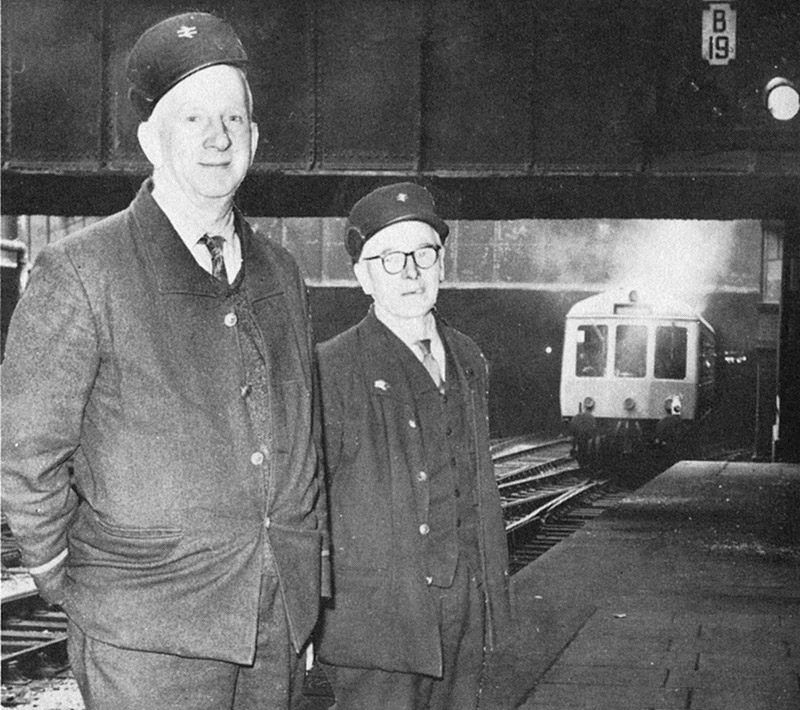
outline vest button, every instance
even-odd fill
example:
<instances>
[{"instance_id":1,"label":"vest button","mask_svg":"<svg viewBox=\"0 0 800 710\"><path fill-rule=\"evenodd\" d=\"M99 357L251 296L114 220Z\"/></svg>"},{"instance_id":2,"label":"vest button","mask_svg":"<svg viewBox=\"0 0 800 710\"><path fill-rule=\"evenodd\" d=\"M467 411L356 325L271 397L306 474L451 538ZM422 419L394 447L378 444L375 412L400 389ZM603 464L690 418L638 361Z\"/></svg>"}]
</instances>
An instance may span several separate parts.
<instances>
[{"instance_id":1,"label":"vest button","mask_svg":"<svg viewBox=\"0 0 800 710\"><path fill-rule=\"evenodd\" d=\"M259 451L255 451L250 458L252 465L259 466L263 464L265 458L263 453Z\"/></svg>"},{"instance_id":2,"label":"vest button","mask_svg":"<svg viewBox=\"0 0 800 710\"><path fill-rule=\"evenodd\" d=\"M417 480L420 482L424 482L427 480L428 476L426 472L424 471L419 471L416 476Z\"/></svg>"},{"instance_id":3,"label":"vest button","mask_svg":"<svg viewBox=\"0 0 800 710\"><path fill-rule=\"evenodd\" d=\"M252 390L252 389L251 385L247 384L244 385L240 387L240 394L242 399L247 398L250 394Z\"/></svg>"},{"instance_id":4,"label":"vest button","mask_svg":"<svg viewBox=\"0 0 800 710\"><path fill-rule=\"evenodd\" d=\"M417 424L415 420L409 420L409 422L408 423L411 428L416 428L417 426Z\"/></svg>"},{"instance_id":5,"label":"vest button","mask_svg":"<svg viewBox=\"0 0 800 710\"><path fill-rule=\"evenodd\" d=\"M419 530L420 534L424 536L429 534L430 530L430 526L426 523L424 523L419 526Z\"/></svg>"},{"instance_id":6,"label":"vest button","mask_svg":"<svg viewBox=\"0 0 800 710\"><path fill-rule=\"evenodd\" d=\"M425 579L427 585L430 586L432 585L433 581L433 577L429 576L426 576Z\"/></svg>"},{"instance_id":7,"label":"vest button","mask_svg":"<svg viewBox=\"0 0 800 710\"><path fill-rule=\"evenodd\" d=\"M224 320L225 326L232 327L236 325L238 321L237 315L232 312L225 315Z\"/></svg>"}]
</instances>

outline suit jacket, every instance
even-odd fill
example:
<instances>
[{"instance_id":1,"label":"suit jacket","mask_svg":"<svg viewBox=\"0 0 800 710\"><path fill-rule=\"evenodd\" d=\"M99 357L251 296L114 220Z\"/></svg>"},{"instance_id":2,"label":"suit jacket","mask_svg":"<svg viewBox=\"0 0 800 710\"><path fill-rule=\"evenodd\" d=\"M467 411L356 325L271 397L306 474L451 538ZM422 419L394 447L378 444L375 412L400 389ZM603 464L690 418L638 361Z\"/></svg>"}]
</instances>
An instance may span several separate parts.
<instances>
[{"instance_id":1,"label":"suit jacket","mask_svg":"<svg viewBox=\"0 0 800 710\"><path fill-rule=\"evenodd\" d=\"M323 487L317 482L318 459L314 436L312 348L305 288L294 261L284 249L255 236L239 214L236 218L243 249L243 287L263 336L269 370L270 443L262 464L258 460L241 391L244 374L233 299L197 264L152 197L148 180L128 209L43 249L12 319L3 369L3 505L27 566L39 566L69 547L66 563L36 581L89 636L123 647L248 663L253 660L261 576L266 554L274 557L294 645L300 650L318 617L323 536L327 529Z\"/></svg>"},{"instance_id":2,"label":"suit jacket","mask_svg":"<svg viewBox=\"0 0 800 710\"><path fill-rule=\"evenodd\" d=\"M370 312L360 324L318 347L326 461L328 474L334 593L332 606L325 610L320 642L320 657L331 664L424 674L436 677L442 676L441 642L433 596L424 578L422 524L427 522L429 503L429 480L421 481L418 472L430 470L428 462L442 442L431 436L430 418L436 415L438 393L431 378L407 379L400 359L406 346ZM486 364L476 344L466 336L440 323L439 331L464 384L465 419L476 450L476 475L480 525L479 537L482 581L487 600L487 643L491 648L502 636L509 622L507 547L499 497L489 450Z\"/></svg>"}]
</instances>

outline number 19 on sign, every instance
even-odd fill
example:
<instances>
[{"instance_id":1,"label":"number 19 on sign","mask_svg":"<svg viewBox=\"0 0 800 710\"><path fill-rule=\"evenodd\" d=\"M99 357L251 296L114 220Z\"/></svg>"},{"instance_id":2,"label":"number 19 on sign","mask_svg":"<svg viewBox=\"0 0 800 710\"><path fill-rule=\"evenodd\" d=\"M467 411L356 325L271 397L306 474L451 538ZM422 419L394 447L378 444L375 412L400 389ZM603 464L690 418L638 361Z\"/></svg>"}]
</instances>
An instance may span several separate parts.
<instances>
[{"instance_id":1,"label":"number 19 on sign","mask_svg":"<svg viewBox=\"0 0 800 710\"><path fill-rule=\"evenodd\" d=\"M727 65L736 55L736 11L730 3L711 3L703 10L702 17L703 40L702 55L711 65Z\"/></svg>"}]
</instances>

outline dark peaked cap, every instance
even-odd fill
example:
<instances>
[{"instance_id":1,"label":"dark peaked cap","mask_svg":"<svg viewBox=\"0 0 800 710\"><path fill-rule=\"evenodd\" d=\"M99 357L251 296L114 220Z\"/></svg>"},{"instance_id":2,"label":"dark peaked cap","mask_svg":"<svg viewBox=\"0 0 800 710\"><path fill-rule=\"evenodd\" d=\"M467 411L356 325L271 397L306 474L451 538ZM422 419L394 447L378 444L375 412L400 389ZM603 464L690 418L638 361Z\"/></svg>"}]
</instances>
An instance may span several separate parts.
<instances>
[{"instance_id":1,"label":"dark peaked cap","mask_svg":"<svg viewBox=\"0 0 800 710\"><path fill-rule=\"evenodd\" d=\"M127 63L127 76L130 83L129 97L141 121L148 119L158 101L175 85L190 75L209 66L225 64L241 67L247 63L247 56L240 40L229 23L209 13L193 12L170 17L151 27L142 34L131 51Z\"/></svg>"},{"instance_id":2,"label":"dark peaked cap","mask_svg":"<svg viewBox=\"0 0 800 710\"><path fill-rule=\"evenodd\" d=\"M345 235L345 246L354 263L358 260L365 243L380 230L392 224L407 221L420 221L428 224L435 229L443 244L449 232L449 226L437 215L433 197L427 189L414 183L397 183L376 189L360 199L353 207L348 218Z\"/></svg>"}]
</instances>

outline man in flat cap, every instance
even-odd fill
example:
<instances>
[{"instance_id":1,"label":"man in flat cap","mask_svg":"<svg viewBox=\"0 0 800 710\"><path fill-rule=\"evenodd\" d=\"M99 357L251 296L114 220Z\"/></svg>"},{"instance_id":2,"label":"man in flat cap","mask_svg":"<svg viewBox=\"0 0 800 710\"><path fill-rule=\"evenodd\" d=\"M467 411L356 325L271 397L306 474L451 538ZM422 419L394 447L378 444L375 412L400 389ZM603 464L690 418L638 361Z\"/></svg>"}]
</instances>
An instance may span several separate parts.
<instances>
[{"instance_id":1,"label":"man in flat cap","mask_svg":"<svg viewBox=\"0 0 800 710\"><path fill-rule=\"evenodd\" d=\"M477 706L485 647L494 647L508 625L507 544L489 447L486 362L474 341L445 324L434 311L443 270L443 249L449 226L438 217L431 194L420 185L401 183L379 188L355 203L348 220L345 243L361 288L374 300L368 315L357 325L317 348L322 392L326 464L328 469L334 602L325 612L320 643L320 659L330 664L337 710L467 710Z\"/></svg>"},{"instance_id":2,"label":"man in flat cap","mask_svg":"<svg viewBox=\"0 0 800 710\"><path fill-rule=\"evenodd\" d=\"M12 320L3 370L3 497L9 523L42 596L64 608L69 618L69 651L73 670L89 710L286 708L301 689L301 653L317 618L327 556L325 490L318 476L311 339L305 288L295 263L286 251L253 233L232 200L252 161L257 142L242 45L229 24L208 13L189 13L168 19L144 32L127 60L131 100L141 120L137 136L153 170L128 209L43 249Z\"/></svg>"}]
</instances>

